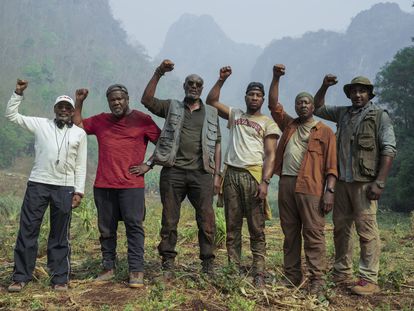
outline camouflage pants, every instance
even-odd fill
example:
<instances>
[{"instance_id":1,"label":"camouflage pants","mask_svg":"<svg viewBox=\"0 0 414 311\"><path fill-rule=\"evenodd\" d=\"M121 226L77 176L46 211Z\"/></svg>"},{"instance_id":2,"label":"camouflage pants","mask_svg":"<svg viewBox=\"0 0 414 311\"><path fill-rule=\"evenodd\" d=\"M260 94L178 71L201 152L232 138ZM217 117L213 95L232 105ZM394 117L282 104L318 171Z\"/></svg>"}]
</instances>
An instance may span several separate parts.
<instances>
[{"instance_id":1,"label":"camouflage pants","mask_svg":"<svg viewBox=\"0 0 414 311\"><path fill-rule=\"evenodd\" d=\"M335 198L335 204L333 212L335 252L334 275L339 278L350 278L352 274L353 228L355 223L356 231L359 237L360 250L359 271L359 277L371 282L376 283L378 278L380 250L380 242L378 226L376 221L377 201L370 201L366 196L366 190L369 183L354 182L348 183L339 180L336 185Z\"/></svg>"},{"instance_id":2,"label":"camouflage pants","mask_svg":"<svg viewBox=\"0 0 414 311\"><path fill-rule=\"evenodd\" d=\"M264 272L265 264L266 246L264 229L265 227L264 202L256 196L258 188L257 182L254 178L248 171L228 166L224 180L224 186L223 190L225 207L225 213L227 234L226 243L229 261L234 263L240 265L242 242L242 233L243 217L246 217L250 238L250 247L253 258L253 262L252 266L254 274Z\"/></svg>"}]
</instances>

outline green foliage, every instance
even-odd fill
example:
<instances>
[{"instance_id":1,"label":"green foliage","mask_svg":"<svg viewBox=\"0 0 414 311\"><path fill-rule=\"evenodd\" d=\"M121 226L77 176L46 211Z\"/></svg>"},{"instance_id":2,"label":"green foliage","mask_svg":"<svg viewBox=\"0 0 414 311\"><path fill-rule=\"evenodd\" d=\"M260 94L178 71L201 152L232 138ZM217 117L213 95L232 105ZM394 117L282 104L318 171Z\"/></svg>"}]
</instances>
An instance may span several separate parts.
<instances>
[{"instance_id":1,"label":"green foliage","mask_svg":"<svg viewBox=\"0 0 414 311\"><path fill-rule=\"evenodd\" d=\"M224 212L224 208L215 208L216 228L215 243L217 247L222 247L226 240L226 224Z\"/></svg>"},{"instance_id":2,"label":"green foliage","mask_svg":"<svg viewBox=\"0 0 414 311\"><path fill-rule=\"evenodd\" d=\"M411 157L414 153L414 104L414 47L412 46L403 49L396 54L392 62L386 64L378 74L376 79L378 87L377 91L381 104L388 108L394 121L395 130L397 141L398 154L393 164L393 168L390 174L387 184L387 189L384 194L383 199L383 203L390 206L393 210L404 212L409 212L414 210L414 162Z\"/></svg>"},{"instance_id":3,"label":"green foliage","mask_svg":"<svg viewBox=\"0 0 414 311\"><path fill-rule=\"evenodd\" d=\"M233 295L229 301L228 307L230 311L237 311L241 310L248 311L253 311L255 307L255 301L248 299L241 297L243 296L237 295Z\"/></svg>"},{"instance_id":4,"label":"green foliage","mask_svg":"<svg viewBox=\"0 0 414 311\"><path fill-rule=\"evenodd\" d=\"M0 1L0 31L1 53L0 72L4 73L0 78L0 90L1 102L6 103L14 88L16 79L20 78L29 80L29 86L25 93L25 101L21 108L21 112L27 115L43 117L53 117L52 104L57 96L63 94L73 96L77 88L84 87L90 89L83 113L85 118L108 110L104 91L110 84L123 83L128 87L130 96L130 106L136 110L136 103L156 66L148 60L143 48L131 45L128 41L125 31L121 28L120 23L113 18L108 0L98 1L91 0L77 1L53 1L45 0L25 1ZM33 136L0 118L0 145L2 149L0 156L0 168L9 167L15 158L24 152L32 150ZM159 92L166 93L170 97L177 97L182 89L180 82L171 75L159 85ZM90 148L89 155L97 157L97 148Z\"/></svg>"},{"instance_id":5,"label":"green foliage","mask_svg":"<svg viewBox=\"0 0 414 311\"><path fill-rule=\"evenodd\" d=\"M23 154L28 153L33 142L33 138L31 136L29 132L7 121L4 117L0 117L0 144L1 148L0 157L0 168L8 167L8 166L12 165L14 158Z\"/></svg>"},{"instance_id":6,"label":"green foliage","mask_svg":"<svg viewBox=\"0 0 414 311\"><path fill-rule=\"evenodd\" d=\"M149 296L147 300L141 306L142 310L154 311L163 310L171 310L176 309L180 305L185 302L185 297L182 293L178 293L174 290L169 292L167 291L164 284L157 281L149 292Z\"/></svg>"},{"instance_id":7,"label":"green foliage","mask_svg":"<svg viewBox=\"0 0 414 311\"><path fill-rule=\"evenodd\" d=\"M11 221L15 221L20 218L18 217L20 212L21 203L21 199L15 197L11 195L6 195L8 196L0 196L0 218L4 220Z\"/></svg>"}]
</instances>

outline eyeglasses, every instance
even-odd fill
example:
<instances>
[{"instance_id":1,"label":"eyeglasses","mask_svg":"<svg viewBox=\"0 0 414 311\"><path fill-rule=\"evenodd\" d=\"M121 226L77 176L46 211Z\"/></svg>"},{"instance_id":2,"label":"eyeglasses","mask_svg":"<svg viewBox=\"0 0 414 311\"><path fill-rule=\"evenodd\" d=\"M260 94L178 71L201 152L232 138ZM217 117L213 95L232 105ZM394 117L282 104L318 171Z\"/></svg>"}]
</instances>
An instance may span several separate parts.
<instances>
[{"instance_id":1,"label":"eyeglasses","mask_svg":"<svg viewBox=\"0 0 414 311\"><path fill-rule=\"evenodd\" d=\"M192 81L190 80L186 82L187 84L188 85L192 87L194 86L198 88L201 88L203 85L203 83L198 81Z\"/></svg>"}]
</instances>

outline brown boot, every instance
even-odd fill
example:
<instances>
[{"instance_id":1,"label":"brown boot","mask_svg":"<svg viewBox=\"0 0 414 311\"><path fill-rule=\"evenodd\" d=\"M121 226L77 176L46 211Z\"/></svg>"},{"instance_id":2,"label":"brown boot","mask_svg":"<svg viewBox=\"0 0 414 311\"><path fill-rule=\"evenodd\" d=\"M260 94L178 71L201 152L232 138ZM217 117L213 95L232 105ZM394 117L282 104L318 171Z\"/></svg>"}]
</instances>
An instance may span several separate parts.
<instances>
[{"instance_id":1,"label":"brown boot","mask_svg":"<svg viewBox=\"0 0 414 311\"><path fill-rule=\"evenodd\" d=\"M53 284L52 287L53 290L59 292L64 292L68 290L68 284L66 283L62 283L64 284Z\"/></svg>"},{"instance_id":2,"label":"brown boot","mask_svg":"<svg viewBox=\"0 0 414 311\"><path fill-rule=\"evenodd\" d=\"M99 276L95 278L95 282L104 282L109 281L114 279L115 275L115 269L111 269L107 270L104 270Z\"/></svg>"},{"instance_id":3,"label":"brown boot","mask_svg":"<svg viewBox=\"0 0 414 311\"><path fill-rule=\"evenodd\" d=\"M263 273L257 273L254 277L253 282L254 286L258 289L261 289L265 287L265 281Z\"/></svg>"},{"instance_id":4,"label":"brown boot","mask_svg":"<svg viewBox=\"0 0 414 311\"><path fill-rule=\"evenodd\" d=\"M321 280L312 280L310 283L308 294L311 295L315 295L318 297L322 296L325 294L324 291L324 282Z\"/></svg>"},{"instance_id":5,"label":"brown boot","mask_svg":"<svg viewBox=\"0 0 414 311\"><path fill-rule=\"evenodd\" d=\"M363 279L360 279L356 284L356 285L351 288L351 292L358 295L365 296L374 294L380 292L380 289L378 285L374 283L369 282Z\"/></svg>"},{"instance_id":6,"label":"brown boot","mask_svg":"<svg viewBox=\"0 0 414 311\"><path fill-rule=\"evenodd\" d=\"M8 290L8 292L15 292L13 293L21 292L24 287L25 287L27 283L23 282L19 282L15 281L13 283L9 285Z\"/></svg>"},{"instance_id":7,"label":"brown boot","mask_svg":"<svg viewBox=\"0 0 414 311\"><path fill-rule=\"evenodd\" d=\"M332 279L332 280L335 284L337 287L350 288L354 286L357 282L358 281L351 276L345 275L339 275L341 276L334 275Z\"/></svg>"},{"instance_id":8,"label":"brown boot","mask_svg":"<svg viewBox=\"0 0 414 311\"><path fill-rule=\"evenodd\" d=\"M130 272L129 275L129 283L128 283L130 288L139 288L144 286L144 273L142 272Z\"/></svg>"},{"instance_id":9,"label":"brown boot","mask_svg":"<svg viewBox=\"0 0 414 311\"><path fill-rule=\"evenodd\" d=\"M174 280L175 275L174 271L175 267L174 259L172 258L162 258L162 264L163 275L164 281L171 281L173 278Z\"/></svg>"}]
</instances>

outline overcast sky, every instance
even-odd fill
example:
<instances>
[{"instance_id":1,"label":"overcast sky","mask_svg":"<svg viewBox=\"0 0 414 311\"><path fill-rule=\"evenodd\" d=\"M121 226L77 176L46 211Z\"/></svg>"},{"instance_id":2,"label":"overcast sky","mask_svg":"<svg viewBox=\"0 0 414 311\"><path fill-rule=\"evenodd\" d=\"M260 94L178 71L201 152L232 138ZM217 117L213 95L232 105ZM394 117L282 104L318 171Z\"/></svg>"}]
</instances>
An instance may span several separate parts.
<instances>
[{"instance_id":1,"label":"overcast sky","mask_svg":"<svg viewBox=\"0 0 414 311\"><path fill-rule=\"evenodd\" d=\"M258 0L253 1L241 0L151 0L147 1L125 0L109 0L115 17L119 20L130 37L144 45L149 55L153 57L159 52L164 42L166 34L171 24L178 20L182 14L189 13L197 15L206 14L211 15L224 32L233 40L240 43L251 43L264 47L274 39L279 39L285 36L299 36L308 31L315 31L322 29L344 32L355 15L360 11L368 9L374 4L388 1L358 0ZM413 12L412 4L414 0L396 0L391 2L398 3L402 11Z\"/></svg>"}]
</instances>

